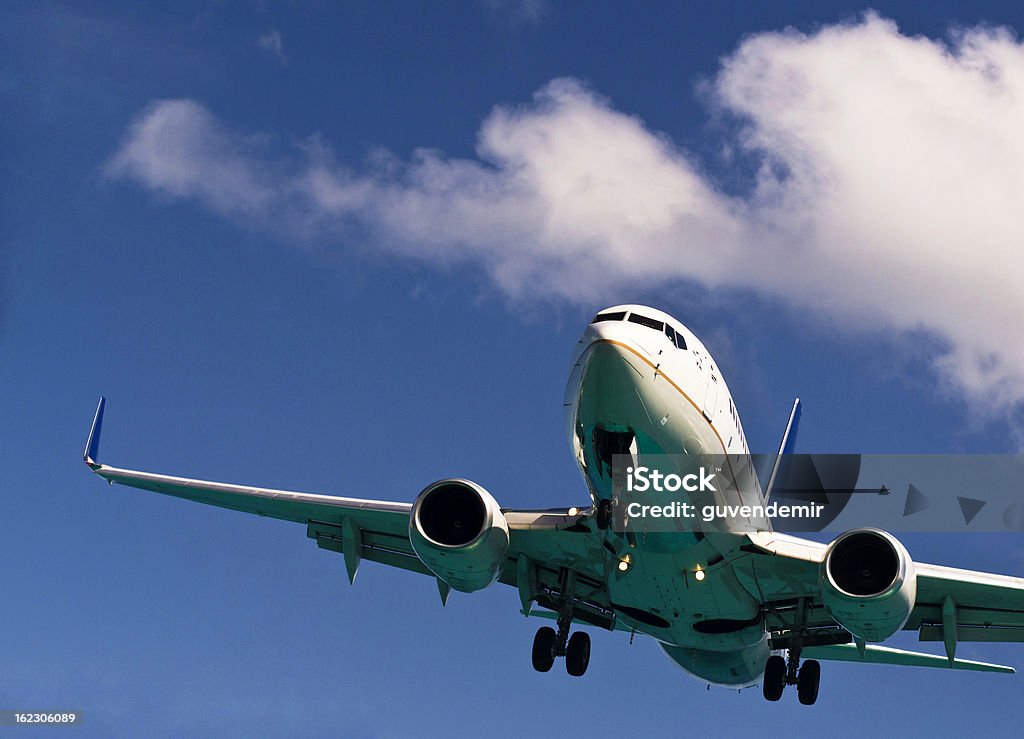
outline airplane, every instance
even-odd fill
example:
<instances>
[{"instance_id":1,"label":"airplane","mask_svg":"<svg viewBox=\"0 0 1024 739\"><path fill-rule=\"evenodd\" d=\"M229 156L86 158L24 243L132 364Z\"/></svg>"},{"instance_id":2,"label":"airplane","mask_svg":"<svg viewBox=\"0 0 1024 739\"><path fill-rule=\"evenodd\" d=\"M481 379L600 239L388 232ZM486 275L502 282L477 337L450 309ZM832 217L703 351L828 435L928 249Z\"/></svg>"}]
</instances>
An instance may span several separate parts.
<instances>
[{"instance_id":1,"label":"airplane","mask_svg":"<svg viewBox=\"0 0 1024 739\"><path fill-rule=\"evenodd\" d=\"M533 668L546 673L560 657L570 675L583 676L590 661L591 639L580 626L651 636L677 665L705 683L739 689L760 684L764 698L777 702L787 686L795 686L800 704L816 703L823 660L1012 673L1014 668L956 657L959 642L1024 642L1024 579L915 562L895 536L873 527L846 531L827 544L773 531L770 519L738 530L672 530L647 533L622 521L627 498L614 459L697 459L706 454L749 456L740 416L721 371L702 342L686 326L664 312L641 305L618 305L598 312L575 346L564 400L567 437L591 497L592 506L529 510L504 509L480 483L456 477L428 484L411 503L368 500L205 481L108 466L97 461L105 399L100 397L83 455L88 468L107 481L216 506L304 524L319 547L342 554L350 583L364 559L435 578L443 604L452 590L471 594L497 582L517 588L522 613L551 621L537 630L532 647ZM781 459L793 452L802 406L797 398L769 475L749 475L739 493L745 502L764 503L772 495ZM879 644L901 630L917 630L921 641L943 642L945 655L896 650Z\"/></svg>"}]
</instances>

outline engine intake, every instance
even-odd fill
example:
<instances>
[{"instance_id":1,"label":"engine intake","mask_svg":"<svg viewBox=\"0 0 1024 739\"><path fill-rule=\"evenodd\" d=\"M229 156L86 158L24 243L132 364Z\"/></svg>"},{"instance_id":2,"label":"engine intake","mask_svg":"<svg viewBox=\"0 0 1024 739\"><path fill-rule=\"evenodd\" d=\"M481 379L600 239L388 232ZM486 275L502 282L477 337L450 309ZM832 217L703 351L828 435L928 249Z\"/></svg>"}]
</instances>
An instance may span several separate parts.
<instances>
[{"instance_id":1,"label":"engine intake","mask_svg":"<svg viewBox=\"0 0 1024 739\"><path fill-rule=\"evenodd\" d=\"M889 533L875 529L858 529L841 534L827 548L821 565L820 578L823 603L837 622L853 634L868 641L883 641L901 629L908 619L916 599L916 575L912 560L903 545Z\"/></svg>"},{"instance_id":2,"label":"engine intake","mask_svg":"<svg viewBox=\"0 0 1024 739\"><path fill-rule=\"evenodd\" d=\"M434 483L423 490L416 499L411 512L409 534L413 548L420 560L438 577L455 589L464 592L475 592L494 582L502 572L507 555L509 540L507 523L496 501L484 488L468 480L446 479Z\"/></svg>"}]
</instances>

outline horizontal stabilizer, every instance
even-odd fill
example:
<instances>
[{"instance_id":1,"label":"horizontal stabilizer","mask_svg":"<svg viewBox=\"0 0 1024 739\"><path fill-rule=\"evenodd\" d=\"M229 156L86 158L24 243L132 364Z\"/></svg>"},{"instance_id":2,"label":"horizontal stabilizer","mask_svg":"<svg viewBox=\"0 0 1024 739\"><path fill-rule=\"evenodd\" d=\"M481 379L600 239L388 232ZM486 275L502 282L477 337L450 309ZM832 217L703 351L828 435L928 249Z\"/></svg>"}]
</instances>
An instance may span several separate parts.
<instances>
[{"instance_id":1,"label":"horizontal stabilizer","mask_svg":"<svg viewBox=\"0 0 1024 739\"><path fill-rule=\"evenodd\" d=\"M827 646L805 647L802 652L803 658L832 661L839 661L951 669L1006 673L1016 673L1013 667L968 660L956 659L951 662L945 655L938 655L908 651L876 645L865 645L863 656L854 643Z\"/></svg>"}]
</instances>

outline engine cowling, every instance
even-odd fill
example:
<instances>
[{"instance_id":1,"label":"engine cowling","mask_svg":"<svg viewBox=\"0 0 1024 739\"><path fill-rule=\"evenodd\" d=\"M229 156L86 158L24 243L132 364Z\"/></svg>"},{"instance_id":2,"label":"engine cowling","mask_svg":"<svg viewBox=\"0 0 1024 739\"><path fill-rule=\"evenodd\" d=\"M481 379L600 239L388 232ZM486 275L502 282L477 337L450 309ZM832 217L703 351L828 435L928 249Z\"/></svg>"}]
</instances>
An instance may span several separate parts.
<instances>
[{"instance_id":1,"label":"engine cowling","mask_svg":"<svg viewBox=\"0 0 1024 739\"><path fill-rule=\"evenodd\" d=\"M506 561L509 543L508 525L496 501L485 489L473 482L461 479L446 479L431 484L418 495L411 511L409 534L413 549L422 562L439 578L458 591L475 592L491 584L498 578Z\"/></svg>"},{"instance_id":2,"label":"engine cowling","mask_svg":"<svg viewBox=\"0 0 1024 739\"><path fill-rule=\"evenodd\" d=\"M820 569L820 581L823 603L835 620L854 635L873 642L883 641L901 629L908 619L916 599L916 574L911 556L896 538L884 531L866 528L845 532L832 541L826 550Z\"/></svg>"}]
</instances>

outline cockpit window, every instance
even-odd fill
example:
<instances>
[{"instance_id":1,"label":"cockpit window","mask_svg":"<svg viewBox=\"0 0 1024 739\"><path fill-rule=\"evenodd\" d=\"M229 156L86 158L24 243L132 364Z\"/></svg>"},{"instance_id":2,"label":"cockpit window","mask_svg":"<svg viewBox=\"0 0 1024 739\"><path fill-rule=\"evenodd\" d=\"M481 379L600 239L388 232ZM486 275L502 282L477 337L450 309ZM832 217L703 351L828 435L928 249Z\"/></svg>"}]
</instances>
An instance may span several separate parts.
<instances>
[{"instance_id":1,"label":"cockpit window","mask_svg":"<svg viewBox=\"0 0 1024 739\"><path fill-rule=\"evenodd\" d=\"M664 327L665 333L673 344L679 348L684 350L687 348L684 337L681 332L677 332L673 327L666 323Z\"/></svg>"},{"instance_id":2,"label":"cockpit window","mask_svg":"<svg viewBox=\"0 0 1024 739\"><path fill-rule=\"evenodd\" d=\"M660 332L664 329L664 322L656 320L635 313L631 313L627 321L642 325L651 328Z\"/></svg>"},{"instance_id":3,"label":"cockpit window","mask_svg":"<svg viewBox=\"0 0 1024 739\"><path fill-rule=\"evenodd\" d=\"M592 323L596 323L604 321L619 321L624 319L626 315L625 310L620 312L609 312L597 314L592 321Z\"/></svg>"}]
</instances>

